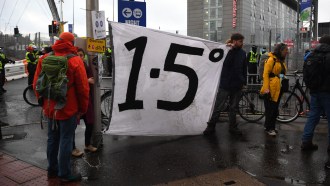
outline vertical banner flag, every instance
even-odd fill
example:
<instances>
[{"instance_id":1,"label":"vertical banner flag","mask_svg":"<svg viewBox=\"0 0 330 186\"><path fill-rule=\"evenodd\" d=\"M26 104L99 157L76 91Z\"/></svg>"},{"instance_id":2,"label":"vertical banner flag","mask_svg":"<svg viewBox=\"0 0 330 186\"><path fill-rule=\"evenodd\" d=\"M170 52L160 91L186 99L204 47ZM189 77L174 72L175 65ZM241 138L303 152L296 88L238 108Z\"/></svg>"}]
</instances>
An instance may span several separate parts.
<instances>
[{"instance_id":1,"label":"vertical banner flag","mask_svg":"<svg viewBox=\"0 0 330 186\"><path fill-rule=\"evenodd\" d=\"M192 135L201 134L206 127L211 114L217 91L224 59L229 49L226 45L197 38L182 36L132 25L113 22L110 22L111 43L114 45L113 50L114 64L113 101L111 115L110 127L107 133L118 135L146 135L150 136L163 135Z\"/></svg>"},{"instance_id":2,"label":"vertical banner flag","mask_svg":"<svg viewBox=\"0 0 330 186\"><path fill-rule=\"evenodd\" d=\"M310 21L311 9L311 0L299 0L300 2L300 21Z\"/></svg>"}]
</instances>

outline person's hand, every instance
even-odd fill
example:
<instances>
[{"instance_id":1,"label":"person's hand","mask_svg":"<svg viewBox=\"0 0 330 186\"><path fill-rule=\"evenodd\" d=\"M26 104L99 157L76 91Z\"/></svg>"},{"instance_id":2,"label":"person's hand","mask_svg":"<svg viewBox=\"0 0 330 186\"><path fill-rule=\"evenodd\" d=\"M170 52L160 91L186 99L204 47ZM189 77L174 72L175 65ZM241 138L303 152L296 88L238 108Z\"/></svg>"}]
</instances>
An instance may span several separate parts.
<instances>
[{"instance_id":1,"label":"person's hand","mask_svg":"<svg viewBox=\"0 0 330 186\"><path fill-rule=\"evenodd\" d=\"M270 90L269 89L265 89L264 92L264 94L266 94L270 93Z\"/></svg>"},{"instance_id":2,"label":"person's hand","mask_svg":"<svg viewBox=\"0 0 330 186\"><path fill-rule=\"evenodd\" d=\"M92 77L88 79L88 83L93 84L95 83L95 81L93 77Z\"/></svg>"}]
</instances>

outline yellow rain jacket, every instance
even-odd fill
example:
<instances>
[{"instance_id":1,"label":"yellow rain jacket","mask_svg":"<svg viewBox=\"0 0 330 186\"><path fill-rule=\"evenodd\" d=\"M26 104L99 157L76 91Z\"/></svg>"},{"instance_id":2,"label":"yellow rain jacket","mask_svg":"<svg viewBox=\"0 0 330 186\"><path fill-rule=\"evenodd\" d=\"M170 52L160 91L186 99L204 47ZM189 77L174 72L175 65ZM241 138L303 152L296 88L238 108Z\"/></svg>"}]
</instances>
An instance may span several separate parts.
<instances>
[{"instance_id":1,"label":"yellow rain jacket","mask_svg":"<svg viewBox=\"0 0 330 186\"><path fill-rule=\"evenodd\" d=\"M272 101L276 102L278 101L281 88L281 80L279 77L282 70L282 66L280 60L276 58L274 54L273 53L269 53L269 58L265 64L264 68L263 77L263 84L261 88L260 93L263 94L266 89L269 89ZM284 73L285 74L287 70L287 69L286 65L284 61L282 61L284 68L285 68ZM272 72L275 76L273 77L269 77ZM274 64L275 62L275 66Z\"/></svg>"}]
</instances>

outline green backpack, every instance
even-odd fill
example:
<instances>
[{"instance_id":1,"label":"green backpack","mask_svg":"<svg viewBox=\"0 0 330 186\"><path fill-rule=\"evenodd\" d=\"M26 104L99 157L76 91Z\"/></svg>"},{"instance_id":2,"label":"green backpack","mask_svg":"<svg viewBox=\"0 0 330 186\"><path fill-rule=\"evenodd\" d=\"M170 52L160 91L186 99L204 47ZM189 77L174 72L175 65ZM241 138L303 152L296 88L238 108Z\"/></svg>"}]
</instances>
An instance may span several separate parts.
<instances>
[{"instance_id":1,"label":"green backpack","mask_svg":"<svg viewBox=\"0 0 330 186\"><path fill-rule=\"evenodd\" d=\"M68 60L76 55L70 54L66 56L56 56L52 54L43 59L41 72L38 77L36 84L36 90L40 95L42 100L44 98L51 99L56 101L55 109L61 109L65 106L66 102L66 95L68 88L68 79L66 74L68 67Z\"/></svg>"}]
</instances>

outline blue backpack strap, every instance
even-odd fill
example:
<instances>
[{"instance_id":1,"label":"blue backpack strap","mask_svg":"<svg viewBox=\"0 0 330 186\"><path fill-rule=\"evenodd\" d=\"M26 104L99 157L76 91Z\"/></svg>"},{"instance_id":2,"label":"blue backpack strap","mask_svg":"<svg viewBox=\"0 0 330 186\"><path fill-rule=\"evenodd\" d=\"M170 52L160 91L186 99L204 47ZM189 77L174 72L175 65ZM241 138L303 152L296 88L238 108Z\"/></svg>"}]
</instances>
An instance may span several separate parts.
<instances>
[{"instance_id":1,"label":"blue backpack strap","mask_svg":"<svg viewBox=\"0 0 330 186\"><path fill-rule=\"evenodd\" d=\"M304 57L304 61L306 61L308 57L311 53L311 51L307 53L306 53Z\"/></svg>"}]
</instances>

